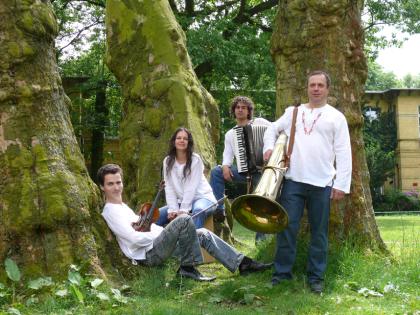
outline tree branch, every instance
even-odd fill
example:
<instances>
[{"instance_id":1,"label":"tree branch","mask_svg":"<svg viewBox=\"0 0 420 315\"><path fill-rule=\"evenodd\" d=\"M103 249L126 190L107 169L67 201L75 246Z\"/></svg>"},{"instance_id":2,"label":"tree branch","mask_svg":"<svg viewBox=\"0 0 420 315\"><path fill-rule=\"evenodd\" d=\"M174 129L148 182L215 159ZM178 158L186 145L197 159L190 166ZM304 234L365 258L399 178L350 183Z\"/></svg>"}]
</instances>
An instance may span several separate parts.
<instances>
[{"instance_id":1,"label":"tree branch","mask_svg":"<svg viewBox=\"0 0 420 315\"><path fill-rule=\"evenodd\" d=\"M66 48L71 45L80 38L81 34L86 30L92 27L101 23L103 22L98 20L93 23L84 27L78 31L71 41L64 46L58 49L57 50L58 53L60 53Z\"/></svg>"}]
</instances>

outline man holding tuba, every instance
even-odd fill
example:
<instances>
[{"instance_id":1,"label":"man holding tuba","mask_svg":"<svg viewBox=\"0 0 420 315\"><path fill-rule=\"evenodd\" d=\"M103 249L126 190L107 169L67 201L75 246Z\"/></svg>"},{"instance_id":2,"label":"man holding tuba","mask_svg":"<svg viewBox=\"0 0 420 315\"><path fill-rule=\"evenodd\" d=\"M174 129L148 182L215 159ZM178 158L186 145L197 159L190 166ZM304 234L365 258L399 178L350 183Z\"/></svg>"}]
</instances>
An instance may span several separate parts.
<instances>
[{"instance_id":1,"label":"man holding tuba","mask_svg":"<svg viewBox=\"0 0 420 315\"><path fill-rule=\"evenodd\" d=\"M318 294L323 292L323 279L327 264L328 238L328 229L330 206L330 199L341 200L350 190L352 164L350 139L346 119L343 114L327 103L331 79L325 71L314 71L309 74L307 80L307 91L309 103L299 105L296 122L295 140L292 153L290 157L290 166L286 173L282 191L279 197L279 202L287 211L289 218L288 228L277 235L276 253L274 262L275 270L272 280L273 285L292 278L292 268L295 261L297 235L301 219L306 205L311 236L309 248L307 271L307 276L311 291ZM291 131L293 107L289 107L282 116L269 127L264 136L264 160L268 160L271 156L274 144L280 132L284 130L289 137Z\"/></svg>"}]
</instances>

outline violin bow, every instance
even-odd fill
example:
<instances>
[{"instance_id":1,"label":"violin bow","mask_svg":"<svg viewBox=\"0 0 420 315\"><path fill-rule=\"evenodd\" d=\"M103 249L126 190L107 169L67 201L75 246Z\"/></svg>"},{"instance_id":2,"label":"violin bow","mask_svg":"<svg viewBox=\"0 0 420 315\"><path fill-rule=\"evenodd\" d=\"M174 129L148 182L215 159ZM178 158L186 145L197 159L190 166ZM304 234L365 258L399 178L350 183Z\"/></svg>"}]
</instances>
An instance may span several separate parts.
<instances>
[{"instance_id":1,"label":"violin bow","mask_svg":"<svg viewBox=\"0 0 420 315\"><path fill-rule=\"evenodd\" d=\"M193 218L206 211L219 204L227 198L227 196L225 195L214 203L212 204L208 207L198 212L191 216L191 218Z\"/></svg>"}]
</instances>

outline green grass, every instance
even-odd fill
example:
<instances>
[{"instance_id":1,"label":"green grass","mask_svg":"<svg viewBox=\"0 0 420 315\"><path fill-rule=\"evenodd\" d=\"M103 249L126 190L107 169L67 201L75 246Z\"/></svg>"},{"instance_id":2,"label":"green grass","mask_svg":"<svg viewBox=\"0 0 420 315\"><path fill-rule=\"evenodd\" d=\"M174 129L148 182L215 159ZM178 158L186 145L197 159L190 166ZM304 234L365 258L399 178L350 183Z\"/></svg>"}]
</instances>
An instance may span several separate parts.
<instances>
[{"instance_id":1,"label":"green grass","mask_svg":"<svg viewBox=\"0 0 420 315\"><path fill-rule=\"evenodd\" d=\"M408 256L412 252L416 252L420 256L419 250L420 238L420 216L409 215L399 216L391 215L393 216L381 216L375 217L379 227L381 236L388 248L394 255L399 256L407 254Z\"/></svg>"},{"instance_id":2,"label":"green grass","mask_svg":"<svg viewBox=\"0 0 420 315\"><path fill-rule=\"evenodd\" d=\"M140 277L127 281L132 288L123 294L129 297L128 303L102 302L92 297L85 300L85 304L80 304L73 298L45 298L29 307L23 304L14 306L24 314L211 314L217 315L236 314L408 314L420 314L420 244L419 240L420 217L408 216L398 217L378 217L377 221L383 238L392 253L392 257L387 257L368 251L360 251L348 246L330 247L329 263L326 275L326 291L321 297L310 293L305 278L306 244L299 244L294 280L272 287L270 283L272 273L268 271L243 277L229 272L218 263L200 266L200 270L206 274L215 274L219 277L213 283L200 283L175 277L176 262L172 261L160 268L142 268ZM254 234L236 224L234 230L235 238L240 242L236 247L250 256L268 261L272 259L274 241L268 240L256 248L254 244ZM365 288L384 295L382 297L366 296L356 291ZM387 286L395 288L387 292L383 289Z\"/></svg>"}]
</instances>

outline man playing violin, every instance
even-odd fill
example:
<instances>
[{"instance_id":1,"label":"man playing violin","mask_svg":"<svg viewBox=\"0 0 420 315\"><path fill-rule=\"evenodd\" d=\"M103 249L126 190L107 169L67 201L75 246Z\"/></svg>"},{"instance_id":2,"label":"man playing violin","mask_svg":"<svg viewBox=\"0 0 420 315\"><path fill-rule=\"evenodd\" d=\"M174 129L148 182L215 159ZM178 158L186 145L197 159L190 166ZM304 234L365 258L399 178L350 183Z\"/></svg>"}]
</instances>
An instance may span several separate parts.
<instances>
[{"instance_id":1,"label":"man playing violin","mask_svg":"<svg viewBox=\"0 0 420 315\"><path fill-rule=\"evenodd\" d=\"M258 262L244 255L205 228L196 229L193 221L190 216L182 214L178 216L164 228L152 223L149 232L139 232L133 228L132 223L138 221L138 215L122 201L123 183L123 171L117 164L108 164L101 167L98 171L98 180L100 188L104 193L106 202L102 214L109 227L115 235L122 252L136 264L138 263L149 266L161 265L176 252L180 262L180 266L177 272L178 276L188 277L200 281L212 281L216 277L203 275L194 267L203 262L200 246L232 272L239 270L240 275L266 270L270 268L272 264L266 264Z\"/></svg>"}]
</instances>

